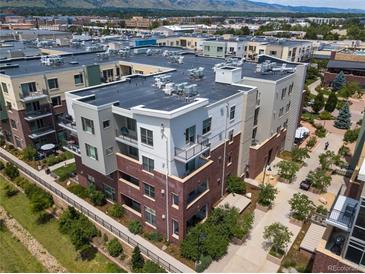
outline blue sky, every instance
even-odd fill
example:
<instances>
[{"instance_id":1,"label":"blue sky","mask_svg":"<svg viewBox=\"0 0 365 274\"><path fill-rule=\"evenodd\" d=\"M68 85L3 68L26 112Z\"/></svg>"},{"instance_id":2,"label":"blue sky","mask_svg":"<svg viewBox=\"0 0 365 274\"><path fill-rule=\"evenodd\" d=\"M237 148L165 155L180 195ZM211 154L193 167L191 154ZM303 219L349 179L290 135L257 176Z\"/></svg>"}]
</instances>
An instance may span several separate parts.
<instances>
[{"instance_id":1,"label":"blue sky","mask_svg":"<svg viewBox=\"0 0 365 274\"><path fill-rule=\"evenodd\" d=\"M322 7L346 8L350 8L365 9L365 0L345 0L347 1L341 0L253 0L253 1L269 3L281 4L285 5L298 6L303 6Z\"/></svg>"}]
</instances>

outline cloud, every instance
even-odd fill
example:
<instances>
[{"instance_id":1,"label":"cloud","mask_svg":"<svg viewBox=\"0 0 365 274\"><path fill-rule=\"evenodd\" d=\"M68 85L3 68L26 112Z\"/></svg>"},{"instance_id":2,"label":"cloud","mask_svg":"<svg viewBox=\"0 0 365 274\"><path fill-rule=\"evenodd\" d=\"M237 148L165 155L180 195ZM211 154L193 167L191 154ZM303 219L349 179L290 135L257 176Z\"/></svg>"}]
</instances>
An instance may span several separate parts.
<instances>
[{"instance_id":1,"label":"cloud","mask_svg":"<svg viewBox=\"0 0 365 274\"><path fill-rule=\"evenodd\" d=\"M341 0L253 0L253 1L269 3L286 5L297 6L301 6L320 7L329 7L340 8L344 8L344 2ZM365 9L365 1L363 0L346 0L346 8L350 8Z\"/></svg>"}]
</instances>

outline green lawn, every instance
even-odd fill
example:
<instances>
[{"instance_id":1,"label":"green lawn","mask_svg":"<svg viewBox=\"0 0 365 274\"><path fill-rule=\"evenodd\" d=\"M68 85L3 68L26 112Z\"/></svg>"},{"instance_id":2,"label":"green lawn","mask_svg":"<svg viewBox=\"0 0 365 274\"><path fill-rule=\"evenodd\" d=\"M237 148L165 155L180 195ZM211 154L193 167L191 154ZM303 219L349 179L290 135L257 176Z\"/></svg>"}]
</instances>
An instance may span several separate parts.
<instances>
[{"instance_id":1,"label":"green lawn","mask_svg":"<svg viewBox=\"0 0 365 274\"><path fill-rule=\"evenodd\" d=\"M72 163L65 166L59 168L55 170L54 169L54 173L58 176L60 181L64 181L68 179L72 173L74 173L76 170L76 164L74 163Z\"/></svg>"},{"instance_id":2,"label":"green lawn","mask_svg":"<svg viewBox=\"0 0 365 274\"><path fill-rule=\"evenodd\" d=\"M19 193L15 196L10 198L5 198L3 186L7 183L3 177L0 177L0 205L2 206L27 230L70 272L115 272L114 264L98 252L93 260L87 261L77 260L77 254L68 236L59 232L58 227L58 222L55 218L46 224L38 225L36 223L37 216L30 211L30 202L23 193ZM117 269L121 272L124 272L120 269Z\"/></svg>"},{"instance_id":3,"label":"green lawn","mask_svg":"<svg viewBox=\"0 0 365 274\"><path fill-rule=\"evenodd\" d=\"M47 272L47 271L26 248L22 243L15 238L13 236L10 231L0 231L0 272Z\"/></svg>"}]
</instances>

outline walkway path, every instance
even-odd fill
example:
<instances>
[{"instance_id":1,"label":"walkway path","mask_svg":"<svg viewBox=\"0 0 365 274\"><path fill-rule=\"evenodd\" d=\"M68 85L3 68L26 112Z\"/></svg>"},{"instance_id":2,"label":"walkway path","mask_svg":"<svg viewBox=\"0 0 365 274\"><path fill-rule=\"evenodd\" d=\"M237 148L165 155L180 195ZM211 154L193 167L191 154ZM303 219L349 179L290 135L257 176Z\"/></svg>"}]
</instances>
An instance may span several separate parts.
<instances>
[{"instance_id":1,"label":"walkway path","mask_svg":"<svg viewBox=\"0 0 365 274\"><path fill-rule=\"evenodd\" d=\"M327 140L331 143L329 149L336 151L342 143L342 136L334 133L329 133L326 138L320 139L317 145L310 154L311 158L306 161L306 165L302 167L298 173L296 178L292 184L287 184L279 182L276 185L279 192L275 200L273 208L266 213L256 209L254 212L255 216L255 220L254 227L251 231L250 236L242 246L235 246L231 244L228 250L228 254L219 261L211 264L205 272L277 272L280 266L267 260L268 248L265 241L262 236L265 227L275 222L279 222L287 226L293 234L292 241L287 249L289 249L300 231L300 227L289 222L289 218L290 208L287 201L292 197L294 193L300 192L304 193L308 196L317 204L319 204L319 195L311 192L300 190L299 185L302 180L306 178L308 172L319 166L319 160L318 156L324 151L324 144ZM335 196L344 182L343 176L333 175L331 185L328 189L329 195ZM272 167L274 176L276 173L273 162ZM281 159L276 159L277 163Z\"/></svg>"},{"instance_id":2,"label":"walkway path","mask_svg":"<svg viewBox=\"0 0 365 274\"><path fill-rule=\"evenodd\" d=\"M24 172L41 186L58 196L66 202L79 210L93 221L101 225L121 240L134 247L138 245L142 253L155 262L166 269L170 272L193 272L195 271L184 264L140 236L132 234L127 228L106 214L72 193L57 183L52 176L46 174L44 170L38 171L17 158L13 155L2 148L0 148L0 157L17 165L20 170Z\"/></svg>"},{"instance_id":3,"label":"walkway path","mask_svg":"<svg viewBox=\"0 0 365 274\"><path fill-rule=\"evenodd\" d=\"M316 88L321 85L321 80L319 77L317 80L309 85L308 86L309 91L313 94L316 95L317 95L317 93Z\"/></svg>"},{"instance_id":4,"label":"walkway path","mask_svg":"<svg viewBox=\"0 0 365 274\"><path fill-rule=\"evenodd\" d=\"M75 160L73 157L72 159L64 160L66 161L61 162L49 167L49 170L52 171L53 171L59 168L75 162Z\"/></svg>"},{"instance_id":5,"label":"walkway path","mask_svg":"<svg viewBox=\"0 0 365 274\"><path fill-rule=\"evenodd\" d=\"M49 272L53 273L64 272L62 273L68 272L57 260L57 259L50 254L33 236L18 223L15 219L8 216L4 208L0 207L0 216L5 222L6 227L29 251L33 255ZM1 252L5 252L4 250Z\"/></svg>"}]
</instances>

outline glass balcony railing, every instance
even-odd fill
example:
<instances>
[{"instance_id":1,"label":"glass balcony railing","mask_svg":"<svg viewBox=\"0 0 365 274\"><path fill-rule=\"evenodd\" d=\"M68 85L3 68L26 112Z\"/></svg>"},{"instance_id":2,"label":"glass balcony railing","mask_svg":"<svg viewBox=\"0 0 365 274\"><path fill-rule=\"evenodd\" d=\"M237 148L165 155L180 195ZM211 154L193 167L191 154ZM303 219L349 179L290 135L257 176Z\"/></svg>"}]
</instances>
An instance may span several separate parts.
<instances>
[{"instance_id":1,"label":"glass balcony railing","mask_svg":"<svg viewBox=\"0 0 365 274\"><path fill-rule=\"evenodd\" d=\"M54 133L55 131L53 127L43 127L41 128L36 128L31 130L31 134L29 134L29 136L31 139L35 139L46 135L49 134Z\"/></svg>"}]
</instances>

